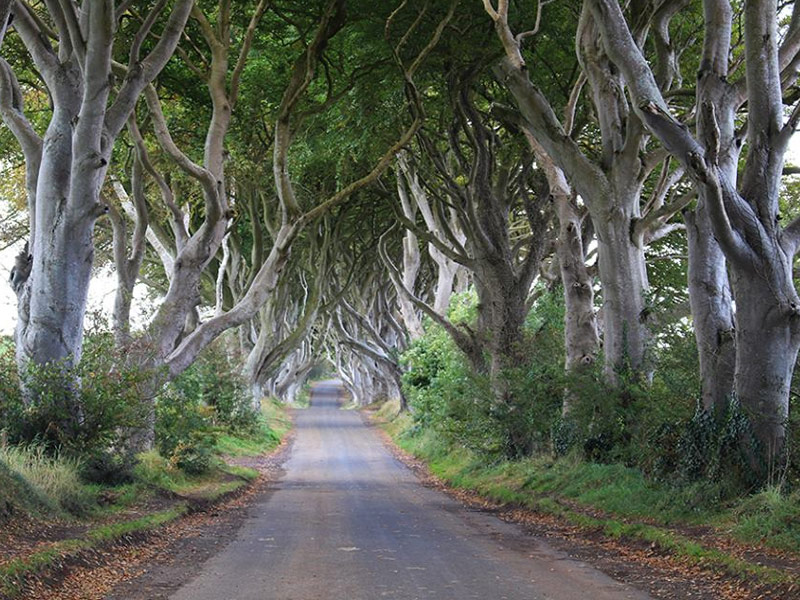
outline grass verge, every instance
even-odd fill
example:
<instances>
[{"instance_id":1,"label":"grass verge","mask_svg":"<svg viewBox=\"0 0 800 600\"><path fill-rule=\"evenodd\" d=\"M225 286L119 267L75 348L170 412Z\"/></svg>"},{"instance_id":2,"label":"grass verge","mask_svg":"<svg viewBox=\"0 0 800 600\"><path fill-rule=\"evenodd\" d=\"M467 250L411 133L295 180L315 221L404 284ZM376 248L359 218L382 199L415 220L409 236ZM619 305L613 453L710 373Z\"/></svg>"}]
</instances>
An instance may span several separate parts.
<instances>
[{"instance_id":1,"label":"grass verge","mask_svg":"<svg viewBox=\"0 0 800 600\"><path fill-rule=\"evenodd\" d=\"M112 487L87 484L80 479L80 463L76 460L48 456L37 448L0 447L0 528L5 520L25 516L36 522L70 522L71 537L37 544L38 549L13 555L0 565L0 599L12 599L18 596L27 582L34 578L57 576L64 568L91 555L93 550L118 543L131 537L135 538L177 519L195 508L218 502L258 478L257 469L224 463L222 456L254 456L264 454L276 448L291 428L291 421L287 409L276 402L265 402L262 418L255 428L242 435L225 432L219 436L210 468L205 474L189 475L153 450L139 455L131 483ZM155 509L147 501L156 496L161 496ZM122 516L131 508L138 514L135 518Z\"/></svg>"},{"instance_id":2,"label":"grass verge","mask_svg":"<svg viewBox=\"0 0 800 600\"><path fill-rule=\"evenodd\" d=\"M234 434L230 432L223 432L217 437L216 448L216 453L227 456L255 456L266 453L277 447L291 428L291 419L287 407L276 399L266 399L262 402L261 416L253 431L242 434Z\"/></svg>"},{"instance_id":3,"label":"grass verge","mask_svg":"<svg viewBox=\"0 0 800 600\"><path fill-rule=\"evenodd\" d=\"M647 481L639 471L620 465L606 465L585 462L574 456L564 458L540 457L486 464L478 455L466 449L448 444L441 436L416 424L409 414L398 415L395 406L383 405L375 414L375 418L391 436L399 447L424 461L433 475L451 487L472 492L495 503L527 509L537 513L551 515L573 526L600 532L609 537L638 540L693 564L768 585L799 585L797 576L780 569L746 560L692 536L690 532L699 525L712 525L716 535L794 554L800 546L800 505L797 495L783 495L774 490L768 490L732 505L713 507L702 501L706 491L702 485L676 488Z\"/></svg>"}]
</instances>

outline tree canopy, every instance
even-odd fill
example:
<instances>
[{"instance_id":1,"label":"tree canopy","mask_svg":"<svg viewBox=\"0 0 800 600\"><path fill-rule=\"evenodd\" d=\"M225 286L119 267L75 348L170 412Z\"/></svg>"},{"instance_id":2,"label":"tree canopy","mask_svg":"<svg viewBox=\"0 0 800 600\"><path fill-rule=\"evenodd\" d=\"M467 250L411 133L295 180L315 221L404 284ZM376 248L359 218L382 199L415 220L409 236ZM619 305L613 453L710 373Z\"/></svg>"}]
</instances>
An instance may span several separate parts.
<instances>
[{"instance_id":1,"label":"tree canopy","mask_svg":"<svg viewBox=\"0 0 800 600\"><path fill-rule=\"evenodd\" d=\"M641 402L696 408L721 424L735 404L747 418L751 440L739 439L751 471L765 478L790 466L792 381L800 343L800 307L794 266L800 232L793 170L785 161L799 117L800 9L771 0L509 2L505 0L294 1L290 0L45 0L0 0L0 103L5 243L20 245L10 282L18 298L15 346L24 406L41 404L41 389L24 375L45 368L57 370L59 428L77 434L84 421L80 371L88 290L93 269L110 265L118 281L111 325L121 367L146 374L140 396L148 417L133 445L152 446L158 393L222 336L230 338L256 403L263 394L293 399L315 366L328 364L360 403L394 395L419 416L431 410L421 391L445 364L465 369L482 382L472 405L453 400L452 412L476 410L500 426L506 455L528 455L571 428L630 442ZM146 289L154 305L149 321L131 322L134 289Z\"/></svg>"}]
</instances>

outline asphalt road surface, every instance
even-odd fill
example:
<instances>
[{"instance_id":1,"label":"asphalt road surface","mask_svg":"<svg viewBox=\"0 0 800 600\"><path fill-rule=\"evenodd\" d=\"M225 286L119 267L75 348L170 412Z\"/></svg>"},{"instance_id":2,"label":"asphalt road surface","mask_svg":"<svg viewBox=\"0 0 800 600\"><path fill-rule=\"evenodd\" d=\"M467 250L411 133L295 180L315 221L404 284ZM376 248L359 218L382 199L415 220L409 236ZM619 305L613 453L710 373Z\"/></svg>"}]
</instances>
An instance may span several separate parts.
<instances>
[{"instance_id":1,"label":"asphalt road surface","mask_svg":"<svg viewBox=\"0 0 800 600\"><path fill-rule=\"evenodd\" d=\"M649 599L646 594L617 582L602 573L555 550L516 527L490 515L466 508L442 493L423 487L413 474L387 451L377 434L364 424L358 413L339 409L336 382L326 382L314 389L311 408L297 413L295 442L282 479L276 483L275 490L254 506L235 540L205 564L199 575L173 595L172 600L376 600L380 599L585 600Z\"/></svg>"}]
</instances>

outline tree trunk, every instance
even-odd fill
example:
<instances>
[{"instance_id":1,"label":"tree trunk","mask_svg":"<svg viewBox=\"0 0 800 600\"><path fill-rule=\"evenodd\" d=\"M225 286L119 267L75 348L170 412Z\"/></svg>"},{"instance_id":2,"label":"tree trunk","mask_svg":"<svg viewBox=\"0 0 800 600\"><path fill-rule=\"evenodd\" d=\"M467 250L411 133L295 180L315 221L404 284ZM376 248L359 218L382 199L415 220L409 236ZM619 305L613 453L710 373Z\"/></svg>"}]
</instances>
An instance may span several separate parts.
<instances>
[{"instance_id":1,"label":"tree trunk","mask_svg":"<svg viewBox=\"0 0 800 600\"><path fill-rule=\"evenodd\" d=\"M779 299L775 289L762 277L739 273L732 268L732 281L735 297L741 300L736 306L736 360L735 389L737 398L750 419L756 436L762 446L761 451L767 462L765 475L772 474L778 468L785 446L786 431L789 409L790 386L800 344L798 332L798 315ZM796 296L792 288L788 297Z\"/></svg>"},{"instance_id":2,"label":"tree trunk","mask_svg":"<svg viewBox=\"0 0 800 600\"><path fill-rule=\"evenodd\" d=\"M484 349L489 355L489 374L499 399L506 400L505 386L502 381L504 372L522 365L524 361L522 345L522 329L528 310L527 302L528 288L521 286L512 273L503 264L497 264L493 261L480 261L475 271L475 284L479 300L477 330L484 336Z\"/></svg>"},{"instance_id":3,"label":"tree trunk","mask_svg":"<svg viewBox=\"0 0 800 600\"><path fill-rule=\"evenodd\" d=\"M406 231L403 241L403 270L402 275L403 283L407 289L413 292L416 282L421 260L417 237L410 231ZM403 321L408 331L409 338L413 340L422 336L424 331L420 317L416 308L411 300L405 294L399 293L397 294Z\"/></svg>"},{"instance_id":4,"label":"tree trunk","mask_svg":"<svg viewBox=\"0 0 800 600\"><path fill-rule=\"evenodd\" d=\"M436 312L443 315L447 315L449 309L449 305L454 289L456 276L461 268L459 265L445 256L432 244L428 244L428 251L431 257L437 265L437 281L434 293L434 302L433 307Z\"/></svg>"},{"instance_id":5,"label":"tree trunk","mask_svg":"<svg viewBox=\"0 0 800 600\"><path fill-rule=\"evenodd\" d=\"M646 363L648 332L646 325L645 294L648 287L644 253L642 248L636 246L631 239L631 224L633 215L625 214L621 206L637 206L638 203L619 202L601 218L593 218L598 242L600 280L602 284L603 308L603 343L606 377L610 382L619 383L619 376L626 372L634 376L642 374L649 379L649 369Z\"/></svg>"},{"instance_id":6,"label":"tree trunk","mask_svg":"<svg viewBox=\"0 0 800 600\"><path fill-rule=\"evenodd\" d=\"M586 267L580 220L567 198L557 198L559 219L559 237L556 247L565 304L565 367L568 374L577 374L584 371L594 363L599 347L599 340L596 316L594 310L594 293L591 277ZM570 410L573 396L568 389L564 397L563 410L565 416Z\"/></svg>"},{"instance_id":7,"label":"tree trunk","mask_svg":"<svg viewBox=\"0 0 800 600\"><path fill-rule=\"evenodd\" d=\"M734 320L731 294L725 259L721 249L714 238L707 212L704 207L698 207L697 212L684 214L688 244L688 286L694 332L698 350L702 388L702 399L705 410L719 418L724 416L733 393L735 362Z\"/></svg>"}]
</instances>

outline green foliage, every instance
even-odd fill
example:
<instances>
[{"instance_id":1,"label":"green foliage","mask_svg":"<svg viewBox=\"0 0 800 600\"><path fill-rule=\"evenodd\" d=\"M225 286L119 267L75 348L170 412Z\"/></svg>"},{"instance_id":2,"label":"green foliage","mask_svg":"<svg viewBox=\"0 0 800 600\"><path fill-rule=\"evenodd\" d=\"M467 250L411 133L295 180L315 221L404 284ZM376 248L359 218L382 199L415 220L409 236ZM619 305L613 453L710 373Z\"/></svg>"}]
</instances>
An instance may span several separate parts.
<instances>
[{"instance_id":1,"label":"green foliage","mask_svg":"<svg viewBox=\"0 0 800 600\"><path fill-rule=\"evenodd\" d=\"M732 399L725 414L718 420L698 404L694 416L687 422L679 424L680 434L674 446L664 442L664 437L654 440L661 448L661 470L656 472L662 477L672 477L691 482L703 480L724 483L737 492L755 488L759 483L756 472L752 467L752 461L760 455L758 444L749 421L736 400Z\"/></svg>"},{"instance_id":2,"label":"green foliage","mask_svg":"<svg viewBox=\"0 0 800 600\"><path fill-rule=\"evenodd\" d=\"M263 419L253 407L251 397L239 372L239 365L236 361L237 356L231 350L225 338L210 347L179 377L165 388L156 401L156 442L159 452L175 465L188 473L199 474L209 470L218 436L233 432L239 437L258 437L264 434Z\"/></svg>"},{"instance_id":3,"label":"green foliage","mask_svg":"<svg viewBox=\"0 0 800 600\"><path fill-rule=\"evenodd\" d=\"M210 434L202 432L193 432L189 439L181 442L174 448L170 462L175 466L189 475L201 475L210 471L214 454L215 440L214 436Z\"/></svg>"},{"instance_id":4,"label":"green foliage","mask_svg":"<svg viewBox=\"0 0 800 600\"><path fill-rule=\"evenodd\" d=\"M141 400L141 388L147 380L146 374L136 368L127 368L122 354L115 348L110 334L95 331L86 336L81 362L70 374L62 364L28 365L22 377L18 377L12 344L6 343L0 351L0 380L3 394L0 398L0 427L11 444L36 444L51 454L80 457L87 478L93 481L121 481L129 478L130 460L118 456L129 434L142 426L145 416L145 408ZM71 383L75 376L80 383L78 390Z\"/></svg>"},{"instance_id":5,"label":"green foliage","mask_svg":"<svg viewBox=\"0 0 800 600\"><path fill-rule=\"evenodd\" d=\"M401 358L408 369L404 376L404 388L419 426L432 428L451 441L494 458L526 455L549 448L550 428L560 409L564 379L561 352L563 346L559 303L554 296L547 296L539 303L537 316L528 320L523 348L518 354L525 356L524 364L504 371L500 376L504 396L502 400L497 398L497 384L490 381L488 376L474 373L445 331L430 323L424 336L414 342ZM456 297L450 311L452 319L463 322L475 317L477 299L472 293Z\"/></svg>"},{"instance_id":6,"label":"green foliage","mask_svg":"<svg viewBox=\"0 0 800 600\"><path fill-rule=\"evenodd\" d=\"M204 406L213 410L208 416L214 425L230 428L239 432L254 431L257 425L258 411L253 407L252 397L240 372L241 366L240 358L236 352L232 351L228 339L222 339L205 350L197 360L170 385L173 391L185 398L193 400L197 406Z\"/></svg>"},{"instance_id":7,"label":"green foliage","mask_svg":"<svg viewBox=\"0 0 800 600\"><path fill-rule=\"evenodd\" d=\"M770 545L789 551L796 551L800 546L800 531L797 526L800 521L800 493L796 492L789 494L783 493L779 487L769 487L750 497L734 508L733 513L735 517L734 532L737 537L746 541L757 543L765 539L769 540Z\"/></svg>"},{"instance_id":8,"label":"green foliage","mask_svg":"<svg viewBox=\"0 0 800 600\"><path fill-rule=\"evenodd\" d=\"M673 459L679 452L677 445L681 435L693 415L700 389L697 367L696 347L691 331L686 326L675 325L655 334L655 341L649 353L656 368L653 380L648 382L626 370L616 373L615 385L608 384L601 370L602 358L590 368L568 375L564 384L571 398L569 415L558 419L553 426L553 450L559 457L578 449L588 460L605 463L617 462L641 468L649 474L664 473L677 465Z\"/></svg>"},{"instance_id":9,"label":"green foliage","mask_svg":"<svg viewBox=\"0 0 800 600\"><path fill-rule=\"evenodd\" d=\"M601 370L602 360L575 373L563 373L563 307L560 294L542 294L527 317L523 345L516 354L525 357L522 364L501 374L499 385L503 394L499 401L497 393L498 383L492 384L487 376L474 373L443 329L429 325L424 336L414 342L402 357L405 366L404 385L417 430L430 430L449 443L473 451L489 464L508 458L517 459L532 456L565 456L577 453L590 462L634 468L651 478L687 492L689 505L697 504L696 493L715 501L733 498L755 487L751 458L759 454L747 419L734 401L725 417L717 421L696 408L699 391L696 346L689 327L676 323L655 333L650 355L657 367L652 382L625 370L617 373L615 385L608 384ZM463 295L456 299L450 313L466 322L475 317L475 296ZM561 410L563 399L569 400L570 412L564 417Z\"/></svg>"},{"instance_id":10,"label":"green foliage","mask_svg":"<svg viewBox=\"0 0 800 600\"><path fill-rule=\"evenodd\" d=\"M178 446L184 443L189 443L196 432L210 433L215 429L213 418L214 412L212 408L199 403L196 398L181 393L179 389L169 385L156 400L156 447L162 456L171 457Z\"/></svg>"},{"instance_id":11,"label":"green foliage","mask_svg":"<svg viewBox=\"0 0 800 600\"><path fill-rule=\"evenodd\" d=\"M116 486L131 482L134 478L133 471L137 460L134 454L128 451L111 448L95 448L84 452L81 456L81 466L80 470L82 479L90 483L104 484Z\"/></svg>"}]
</instances>

